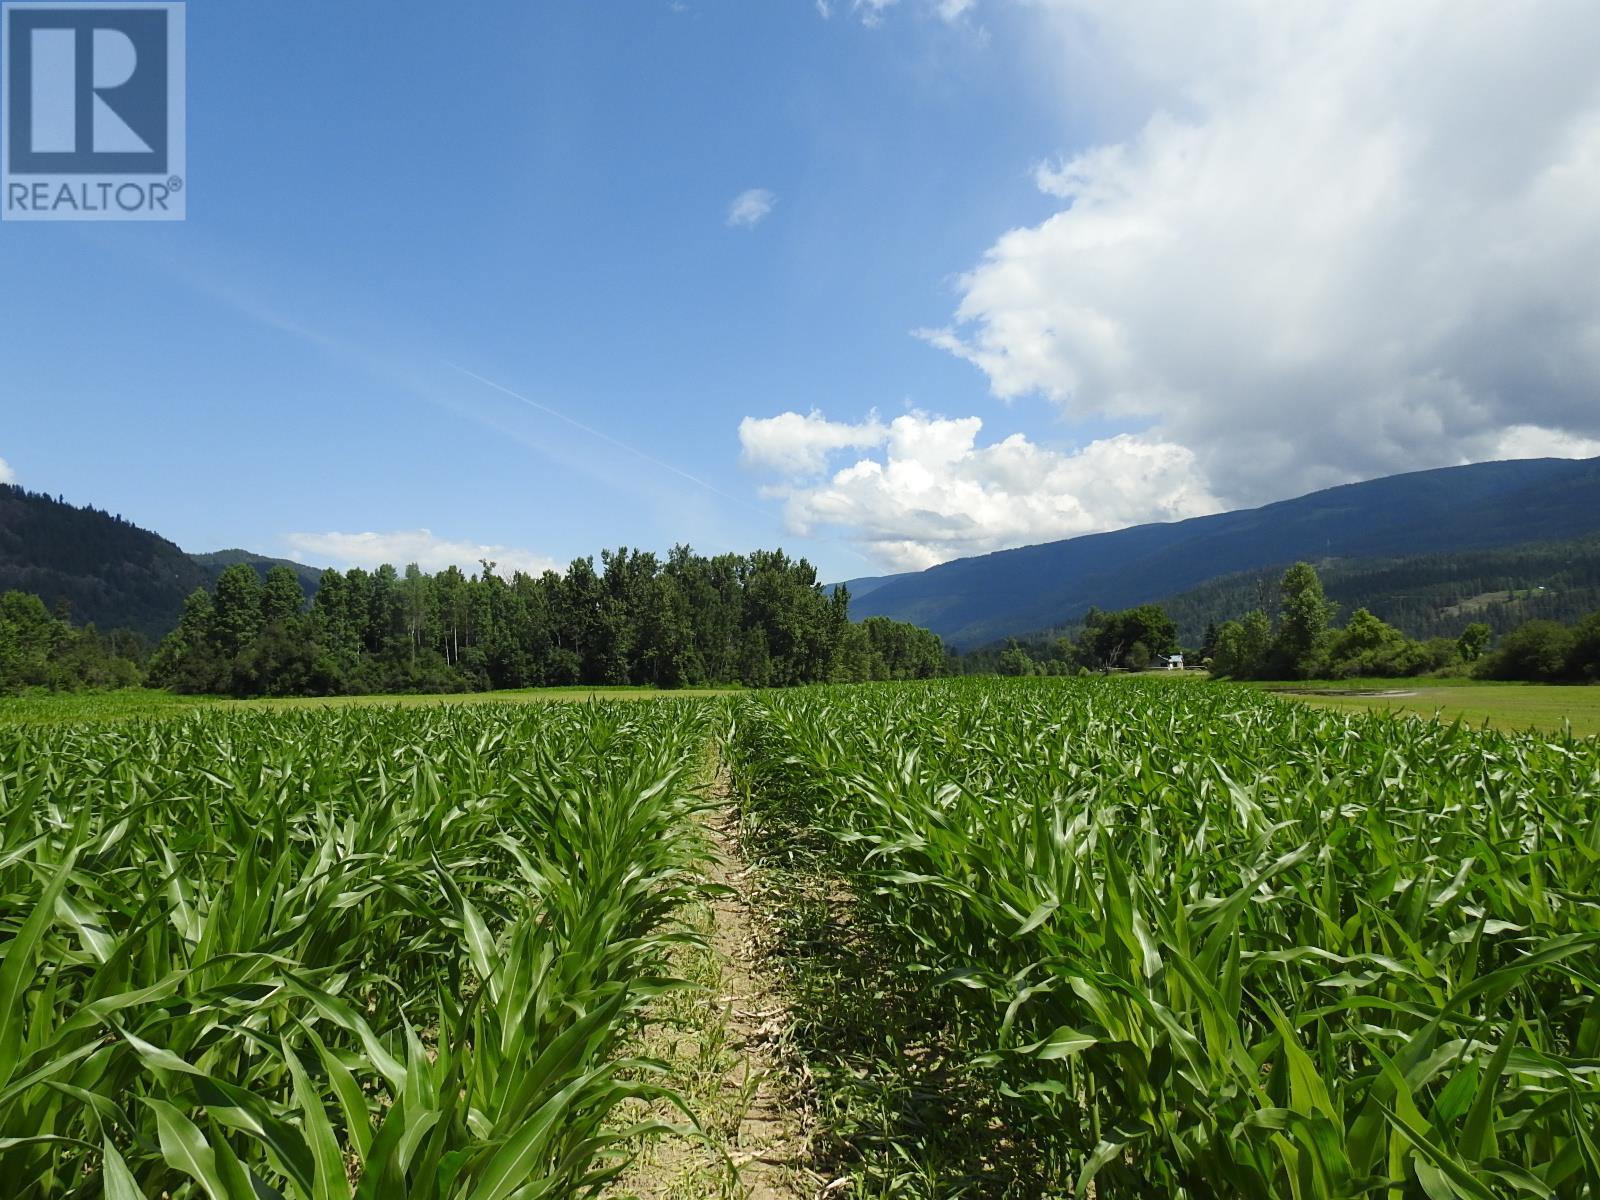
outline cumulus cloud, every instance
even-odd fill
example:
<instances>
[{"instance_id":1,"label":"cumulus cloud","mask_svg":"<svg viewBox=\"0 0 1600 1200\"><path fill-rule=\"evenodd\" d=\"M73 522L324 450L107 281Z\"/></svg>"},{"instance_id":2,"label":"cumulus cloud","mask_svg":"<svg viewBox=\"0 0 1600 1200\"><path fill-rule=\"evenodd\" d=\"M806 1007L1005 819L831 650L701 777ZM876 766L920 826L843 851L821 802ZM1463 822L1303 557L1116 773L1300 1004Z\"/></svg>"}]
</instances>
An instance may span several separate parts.
<instances>
[{"instance_id":1,"label":"cumulus cloud","mask_svg":"<svg viewBox=\"0 0 1600 1200\"><path fill-rule=\"evenodd\" d=\"M1031 0L1028 6L1067 59L1092 53L1146 108L1129 135L1041 166L1036 181L1061 207L1041 224L1004 233L961 282L953 321L921 336L980 368L997 397L1044 396L1077 417L1098 416L1148 428L1157 443L1188 449L1207 490L1233 503L1258 502L1360 477L1535 451L1591 455L1600 429L1600 82L1591 51L1600 41L1600 6L1560 0L1510 6L1460 0L1345 0L1283 5L1231 0L1130 5L1114 0Z\"/></svg>"},{"instance_id":2,"label":"cumulus cloud","mask_svg":"<svg viewBox=\"0 0 1600 1200\"><path fill-rule=\"evenodd\" d=\"M356 567L371 569L387 563L401 568L414 562L427 572L435 572L453 565L470 572L479 570L483 558L496 563L496 573L507 576L518 570L532 575L560 567L550 558L521 549L438 537L426 529L379 532L290 533L283 540L290 554L297 559L347 568Z\"/></svg>"},{"instance_id":3,"label":"cumulus cloud","mask_svg":"<svg viewBox=\"0 0 1600 1200\"><path fill-rule=\"evenodd\" d=\"M985 446L977 445L983 422L977 417L951 419L910 412L885 425L873 418L859 424L829 422L815 412L805 417L791 412L769 419L746 418L739 429L747 462L774 470L785 478L766 492L784 499L787 525L798 536L811 536L823 527L837 529L890 570L918 570L952 558L1157 520L1181 519L1217 511L1219 504L1197 477L1193 454L1182 446L1132 435L1111 436L1069 453L1041 447L1019 433ZM879 451L829 474L825 465L838 450L866 447ZM793 451L783 452L784 439L792 439Z\"/></svg>"},{"instance_id":4,"label":"cumulus cloud","mask_svg":"<svg viewBox=\"0 0 1600 1200\"><path fill-rule=\"evenodd\" d=\"M0 458L0 484L14 484L18 481L16 475L12 467L2 458Z\"/></svg>"},{"instance_id":5,"label":"cumulus cloud","mask_svg":"<svg viewBox=\"0 0 1600 1200\"><path fill-rule=\"evenodd\" d=\"M761 223L771 212L777 201L776 193L764 188L752 188L741 193L730 203L725 222L731 228L753 228Z\"/></svg>"},{"instance_id":6,"label":"cumulus cloud","mask_svg":"<svg viewBox=\"0 0 1600 1200\"><path fill-rule=\"evenodd\" d=\"M787 477L818 474L823 470L831 453L845 448L864 448L881 445L888 431L874 416L859 424L831 422L814 410L806 416L789 411L772 418L744 418L739 428L742 456L746 465L771 471Z\"/></svg>"}]
</instances>

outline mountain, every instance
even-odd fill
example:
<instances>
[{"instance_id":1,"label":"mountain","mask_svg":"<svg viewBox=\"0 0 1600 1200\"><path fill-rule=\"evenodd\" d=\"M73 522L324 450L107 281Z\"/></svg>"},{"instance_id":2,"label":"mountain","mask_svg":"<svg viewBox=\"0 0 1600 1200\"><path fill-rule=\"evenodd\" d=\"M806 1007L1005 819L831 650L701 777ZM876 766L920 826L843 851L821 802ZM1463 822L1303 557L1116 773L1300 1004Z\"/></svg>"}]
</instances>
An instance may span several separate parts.
<instances>
[{"instance_id":1,"label":"mountain","mask_svg":"<svg viewBox=\"0 0 1600 1200\"><path fill-rule=\"evenodd\" d=\"M211 586L230 561L248 561L262 574L278 561L236 550L191 557L169 540L100 509L72 505L63 500L9 485L0 485L0 591L19 590L34 593L52 607L65 600L74 622L95 624L103 629L128 628L157 639L175 627L185 598L197 588ZM292 563L306 588L309 568Z\"/></svg>"},{"instance_id":2,"label":"mountain","mask_svg":"<svg viewBox=\"0 0 1600 1200\"><path fill-rule=\"evenodd\" d=\"M1073 623L1091 607L1117 609L1174 596L1219 576L1300 560L1397 557L1513 546L1536 539L1565 540L1600 532L1600 460L1540 459L1479 464L1411 473L1334 488L1266 506L1172 523L1147 525L952 561L919 573L897 577L863 593L853 592L852 617L882 615L928 627L958 649Z\"/></svg>"},{"instance_id":3,"label":"mountain","mask_svg":"<svg viewBox=\"0 0 1600 1200\"><path fill-rule=\"evenodd\" d=\"M1445 630L1462 615L1448 610L1466 602L1494 619L1547 614L1579 601L1599 582L1586 573L1592 546L1528 548L1529 542L1561 543L1600 533L1600 460L1543 459L1482 464L1413 473L1335 488L1275 504L1169 524L1153 524L954 561L917 573L848 581L854 618L882 615L928 627L958 649L1076 623L1091 606L1112 609L1165 599L1185 628L1254 605L1261 578L1300 558L1327 565L1329 593L1342 604L1362 603L1415 635ZM173 627L189 592L211 584L228 564L246 562L262 574L280 563L294 569L308 595L315 591L316 569L238 549L191 556L166 539L107 512L0 484L0 590L32 591L51 605L65 599L75 620L162 636ZM1507 598L1497 593L1543 585L1550 594ZM1523 558L1479 554L1513 547L1524 547Z\"/></svg>"},{"instance_id":4,"label":"mountain","mask_svg":"<svg viewBox=\"0 0 1600 1200\"><path fill-rule=\"evenodd\" d=\"M864 596L898 580L910 578L906 573L879 577L866 577L848 580L833 584L826 585L825 590L830 596L839 588L846 588L853 599Z\"/></svg>"}]
</instances>

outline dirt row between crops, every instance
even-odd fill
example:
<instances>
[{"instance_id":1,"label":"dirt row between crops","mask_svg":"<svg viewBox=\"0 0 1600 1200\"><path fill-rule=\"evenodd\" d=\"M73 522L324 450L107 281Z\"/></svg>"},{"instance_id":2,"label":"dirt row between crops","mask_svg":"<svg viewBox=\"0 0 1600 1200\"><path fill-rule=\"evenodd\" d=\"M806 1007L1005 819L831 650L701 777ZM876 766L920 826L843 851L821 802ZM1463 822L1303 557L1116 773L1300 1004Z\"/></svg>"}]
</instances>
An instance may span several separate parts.
<instances>
[{"instance_id":1,"label":"dirt row between crops","mask_svg":"<svg viewBox=\"0 0 1600 1200\"><path fill-rule=\"evenodd\" d=\"M662 1004L643 1052L668 1062L674 1080L700 1118L710 1145L699 1139L668 1137L649 1146L615 1193L656 1200L801 1200L842 1195L841 1181L832 1181L812 1170L809 1131L814 1123L803 1087L786 1064L782 1049L790 1017L766 962L772 944L755 904L751 869L741 852L731 783L724 770L716 782L717 807L704 816L707 837L716 853L707 877L727 893L715 897L693 922L708 948L685 952L676 972L696 987Z\"/></svg>"}]
</instances>

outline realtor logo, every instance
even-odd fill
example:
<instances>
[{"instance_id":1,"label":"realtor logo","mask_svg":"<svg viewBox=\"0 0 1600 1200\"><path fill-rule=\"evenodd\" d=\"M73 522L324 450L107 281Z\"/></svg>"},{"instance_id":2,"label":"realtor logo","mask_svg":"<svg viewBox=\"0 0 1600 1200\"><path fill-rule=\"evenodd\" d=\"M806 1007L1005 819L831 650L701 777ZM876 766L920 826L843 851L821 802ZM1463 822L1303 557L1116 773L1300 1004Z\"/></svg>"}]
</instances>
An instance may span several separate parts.
<instances>
[{"instance_id":1,"label":"realtor logo","mask_svg":"<svg viewBox=\"0 0 1600 1200\"><path fill-rule=\"evenodd\" d=\"M185 215L185 11L184 3L74 3L21 0L0 4L0 217L9 220L182 220Z\"/></svg>"}]
</instances>

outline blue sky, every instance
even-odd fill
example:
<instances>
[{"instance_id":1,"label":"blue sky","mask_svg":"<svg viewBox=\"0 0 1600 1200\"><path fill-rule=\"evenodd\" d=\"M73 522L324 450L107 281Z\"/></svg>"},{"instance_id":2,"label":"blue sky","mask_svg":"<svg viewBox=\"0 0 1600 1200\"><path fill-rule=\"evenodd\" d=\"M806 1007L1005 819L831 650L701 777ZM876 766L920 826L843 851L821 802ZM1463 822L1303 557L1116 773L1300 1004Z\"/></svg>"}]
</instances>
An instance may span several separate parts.
<instances>
[{"instance_id":1,"label":"blue sky","mask_svg":"<svg viewBox=\"0 0 1600 1200\"><path fill-rule=\"evenodd\" d=\"M561 563L607 546L786 547L810 556L830 579L926 565L954 555L1267 499L1391 470L1529 453L1600 453L1592 372L1600 362L1592 225L1600 89L1563 45L1593 44L1591 9L1561 5L1508 31L1490 18L1432 53L1434 86L1413 100L1406 46L1451 28L1448 6L1331 6L1279 30L1251 4L1146 22L1089 0L490 2L469 5L192 2L189 7L189 213L184 224L0 224L0 457L17 483L115 510L195 551L236 545L341 566L373 556ZM1486 136L1451 116L1487 69L1524 91ZM1521 217L1542 232L1500 247L1511 266L1412 284L1421 270L1481 257L1484 231Z\"/></svg>"}]
</instances>

